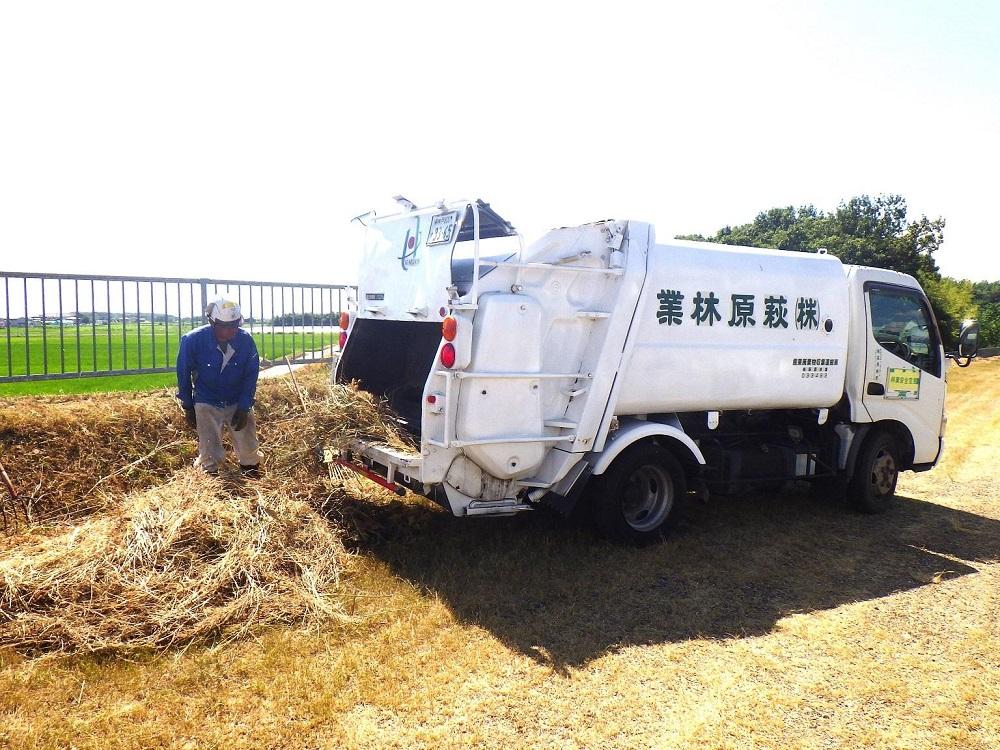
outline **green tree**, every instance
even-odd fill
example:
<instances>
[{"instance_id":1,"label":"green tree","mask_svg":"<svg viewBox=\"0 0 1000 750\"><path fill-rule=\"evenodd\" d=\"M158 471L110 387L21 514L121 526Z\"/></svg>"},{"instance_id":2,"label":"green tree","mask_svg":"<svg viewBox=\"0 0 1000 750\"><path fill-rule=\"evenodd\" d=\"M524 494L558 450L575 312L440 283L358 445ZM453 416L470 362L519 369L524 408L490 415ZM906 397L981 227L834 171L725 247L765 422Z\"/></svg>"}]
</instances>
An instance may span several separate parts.
<instances>
[{"instance_id":1,"label":"green tree","mask_svg":"<svg viewBox=\"0 0 1000 750\"><path fill-rule=\"evenodd\" d=\"M319 326L323 325L328 326L336 326L339 319L339 313L335 312L325 312L321 314L312 312L298 312L275 316L270 322L271 325L282 326Z\"/></svg>"},{"instance_id":2,"label":"green tree","mask_svg":"<svg viewBox=\"0 0 1000 750\"><path fill-rule=\"evenodd\" d=\"M983 347L1000 347L1000 301L981 304L978 311L978 319L980 326L979 346Z\"/></svg>"},{"instance_id":3,"label":"green tree","mask_svg":"<svg viewBox=\"0 0 1000 750\"><path fill-rule=\"evenodd\" d=\"M963 320L975 317L977 312L973 294L973 284L967 280L960 281L949 277L941 277L929 272L919 272L918 278L928 297L935 314L946 348L951 349L957 346L957 340Z\"/></svg>"},{"instance_id":4,"label":"green tree","mask_svg":"<svg viewBox=\"0 0 1000 750\"><path fill-rule=\"evenodd\" d=\"M907 222L907 203L901 195L889 195L872 198L863 194L841 203L833 213L826 213L811 205L796 208L791 206L775 208L759 213L751 223L737 226L726 226L707 238L701 235L682 235L679 239L707 240L720 243L775 248L794 251L814 251L825 248L846 263L887 268L916 276L919 272L937 274L937 267L932 257L942 243L945 220L941 217L932 220L923 215L913 222Z\"/></svg>"},{"instance_id":5,"label":"green tree","mask_svg":"<svg viewBox=\"0 0 1000 750\"><path fill-rule=\"evenodd\" d=\"M1000 303L1000 281L982 281L973 283L974 300L979 304Z\"/></svg>"},{"instance_id":6,"label":"green tree","mask_svg":"<svg viewBox=\"0 0 1000 750\"><path fill-rule=\"evenodd\" d=\"M678 239L686 239L758 247L767 247L795 251L813 251L821 247L813 242L817 233L817 223L825 219L824 215L813 206L809 205L797 209L791 206L772 209L759 213L753 222L735 227L726 226L709 238L699 234L678 236Z\"/></svg>"}]
</instances>

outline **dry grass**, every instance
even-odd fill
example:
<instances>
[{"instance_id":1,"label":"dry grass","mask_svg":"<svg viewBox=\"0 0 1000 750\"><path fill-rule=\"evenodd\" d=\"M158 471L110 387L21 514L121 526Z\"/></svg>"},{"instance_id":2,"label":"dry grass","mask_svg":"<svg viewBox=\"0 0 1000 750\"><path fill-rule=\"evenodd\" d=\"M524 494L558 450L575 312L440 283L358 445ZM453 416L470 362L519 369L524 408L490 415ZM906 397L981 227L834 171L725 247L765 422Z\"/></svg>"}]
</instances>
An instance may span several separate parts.
<instances>
[{"instance_id":1,"label":"dry grass","mask_svg":"<svg viewBox=\"0 0 1000 750\"><path fill-rule=\"evenodd\" d=\"M20 747L403 747L994 748L1000 745L1000 484L992 473L1000 457L995 405L1000 398L1000 359L951 373L948 454L936 471L904 477L897 507L884 517L863 517L808 494L721 500L688 508L669 544L639 551L606 544L541 514L480 522L455 520L423 503L372 496L355 498L352 512L378 533L362 536L341 601L352 622L333 621L318 630L272 628L255 639L126 661L88 656L34 660L0 649L0 743Z\"/></svg>"},{"instance_id":2,"label":"dry grass","mask_svg":"<svg viewBox=\"0 0 1000 750\"><path fill-rule=\"evenodd\" d=\"M399 442L387 415L368 395L346 388L330 386L322 369L306 375L300 392L282 382L265 384L260 393L261 436L267 455L264 479L248 483L232 472L218 480L190 468L176 470L180 446L194 442L165 394L48 401L45 409L24 398L4 410L3 443L12 475L22 482L27 475L29 519L0 543L0 646L10 645L22 653L128 651L232 640L276 623L307 624L346 618L341 576L350 567L343 532L329 517L343 508L344 489L318 461L315 448L321 442L341 443L363 433ZM126 494L113 491L124 482L143 488Z\"/></svg>"},{"instance_id":3,"label":"dry grass","mask_svg":"<svg viewBox=\"0 0 1000 750\"><path fill-rule=\"evenodd\" d=\"M103 513L57 535L29 536L0 560L0 645L12 644L22 651L102 651L187 645L193 642L237 638L269 624L307 622L343 616L336 590L347 558L340 536L306 504L260 490L235 494L219 480L188 468L166 484L131 496L114 513Z\"/></svg>"},{"instance_id":4,"label":"dry grass","mask_svg":"<svg viewBox=\"0 0 1000 750\"><path fill-rule=\"evenodd\" d=\"M162 484L178 469L191 465L198 447L170 389L152 393L84 396L21 397L0 400L0 457L36 523L78 517L117 504L125 493ZM288 380L261 381L256 408L268 482L281 485L297 496L303 493L287 480L316 477L314 449L320 440L340 445L361 434L398 444L403 440L392 426L391 415L365 393L343 387L329 388L327 369L320 367L304 370L297 380L309 414L304 414L299 395Z\"/></svg>"}]
</instances>

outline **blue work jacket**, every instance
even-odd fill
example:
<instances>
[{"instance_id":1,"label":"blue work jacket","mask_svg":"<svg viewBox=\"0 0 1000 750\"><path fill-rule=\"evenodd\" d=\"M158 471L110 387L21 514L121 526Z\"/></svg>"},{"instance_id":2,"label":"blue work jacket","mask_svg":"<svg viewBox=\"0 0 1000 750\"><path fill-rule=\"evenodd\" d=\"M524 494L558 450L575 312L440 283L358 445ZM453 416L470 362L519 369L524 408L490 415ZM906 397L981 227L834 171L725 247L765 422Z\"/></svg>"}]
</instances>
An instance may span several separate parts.
<instances>
[{"instance_id":1,"label":"blue work jacket","mask_svg":"<svg viewBox=\"0 0 1000 750\"><path fill-rule=\"evenodd\" d=\"M181 338L176 367L179 392L177 396L184 408L191 408L194 403L205 403L221 408L236 403L240 409L249 410L253 403L259 372L259 356L253 337L241 328L229 343L235 351L223 368L224 354L216 340L210 325L205 325L189 332Z\"/></svg>"}]
</instances>

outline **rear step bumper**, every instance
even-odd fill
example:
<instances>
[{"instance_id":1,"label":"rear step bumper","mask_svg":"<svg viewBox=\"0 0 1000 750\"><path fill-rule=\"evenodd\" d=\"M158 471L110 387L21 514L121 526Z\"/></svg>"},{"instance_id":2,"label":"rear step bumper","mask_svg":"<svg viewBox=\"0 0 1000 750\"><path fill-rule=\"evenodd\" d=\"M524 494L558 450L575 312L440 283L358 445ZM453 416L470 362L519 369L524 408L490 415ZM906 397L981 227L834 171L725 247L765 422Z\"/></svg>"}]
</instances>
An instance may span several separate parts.
<instances>
[{"instance_id":1,"label":"rear step bumper","mask_svg":"<svg viewBox=\"0 0 1000 750\"><path fill-rule=\"evenodd\" d=\"M355 441L351 449L356 455L364 457L387 467L392 471L399 471L415 481L420 478L420 470L422 462L422 458L418 451L399 450L383 443L370 443ZM390 476L388 481L394 481L394 477Z\"/></svg>"},{"instance_id":2,"label":"rear step bumper","mask_svg":"<svg viewBox=\"0 0 1000 750\"><path fill-rule=\"evenodd\" d=\"M400 496L404 495L406 489L429 498L457 516L506 516L535 509L531 506L511 498L494 501L473 500L469 497L460 505L453 506L447 496L444 486L440 484L426 485L422 482L422 456L415 451L400 450L385 444L355 441L349 450L340 455L332 454L327 458L328 462L352 470L388 490Z\"/></svg>"},{"instance_id":3,"label":"rear step bumper","mask_svg":"<svg viewBox=\"0 0 1000 750\"><path fill-rule=\"evenodd\" d=\"M387 480L377 473L360 464L356 464L342 458L333 459L332 463L349 469L365 477L388 490L400 496L405 495L405 489L401 486Z\"/></svg>"},{"instance_id":4,"label":"rear step bumper","mask_svg":"<svg viewBox=\"0 0 1000 750\"><path fill-rule=\"evenodd\" d=\"M465 513L466 516L510 516L521 512L534 510L534 506L508 499L497 501L474 501L467 506Z\"/></svg>"},{"instance_id":5,"label":"rear step bumper","mask_svg":"<svg viewBox=\"0 0 1000 750\"><path fill-rule=\"evenodd\" d=\"M422 457L418 452L397 449L385 444L355 441L350 449L338 454L333 450L325 459L328 463L342 466L359 474L400 496L404 495L406 488L419 494L424 494L424 485L421 478Z\"/></svg>"}]
</instances>

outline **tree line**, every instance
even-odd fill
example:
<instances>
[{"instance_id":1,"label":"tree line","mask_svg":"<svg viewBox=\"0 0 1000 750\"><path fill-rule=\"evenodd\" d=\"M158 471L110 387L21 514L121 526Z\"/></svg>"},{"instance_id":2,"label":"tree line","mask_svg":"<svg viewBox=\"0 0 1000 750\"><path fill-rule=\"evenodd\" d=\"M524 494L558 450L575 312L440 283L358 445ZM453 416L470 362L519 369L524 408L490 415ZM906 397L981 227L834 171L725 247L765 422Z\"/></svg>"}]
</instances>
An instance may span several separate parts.
<instances>
[{"instance_id":1,"label":"tree line","mask_svg":"<svg viewBox=\"0 0 1000 750\"><path fill-rule=\"evenodd\" d=\"M339 313L333 312L318 313L306 312L297 312L276 316L271 320L271 324L277 326L335 326L339 324Z\"/></svg>"},{"instance_id":2,"label":"tree line","mask_svg":"<svg viewBox=\"0 0 1000 750\"><path fill-rule=\"evenodd\" d=\"M868 196L862 195L843 202L832 212L823 211L812 205L779 207L760 212L751 223L723 227L713 235L680 235L676 238L804 252L815 252L823 248L845 263L878 267L910 274L919 280L929 298L947 348L954 348L962 321L971 317L980 320L980 346L1000 346L1000 282L961 280L941 275L934 258L944 239L945 218L931 219L923 215L913 221L908 221L906 199L899 195Z\"/></svg>"}]
</instances>

